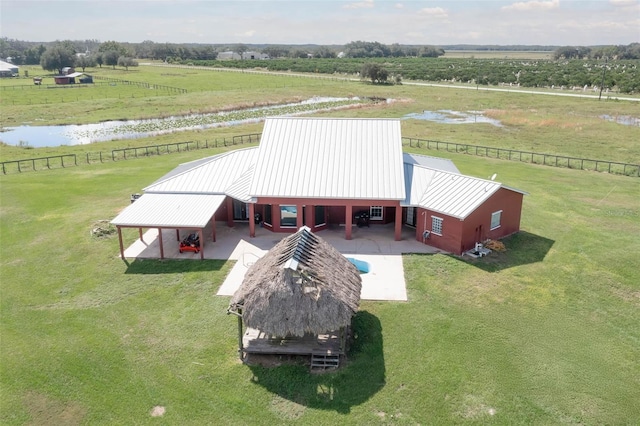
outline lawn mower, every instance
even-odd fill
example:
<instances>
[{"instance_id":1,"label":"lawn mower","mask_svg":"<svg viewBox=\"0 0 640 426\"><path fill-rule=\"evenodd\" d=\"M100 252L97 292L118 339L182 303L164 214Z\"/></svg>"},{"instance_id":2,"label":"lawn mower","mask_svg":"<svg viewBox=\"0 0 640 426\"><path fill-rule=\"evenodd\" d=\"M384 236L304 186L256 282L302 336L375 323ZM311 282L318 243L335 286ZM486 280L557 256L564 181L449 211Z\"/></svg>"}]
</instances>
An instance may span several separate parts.
<instances>
[{"instance_id":1,"label":"lawn mower","mask_svg":"<svg viewBox=\"0 0 640 426\"><path fill-rule=\"evenodd\" d=\"M179 251L181 253L188 251L199 253L200 249L200 245L199 236L197 233L190 234L184 239L180 242Z\"/></svg>"}]
</instances>

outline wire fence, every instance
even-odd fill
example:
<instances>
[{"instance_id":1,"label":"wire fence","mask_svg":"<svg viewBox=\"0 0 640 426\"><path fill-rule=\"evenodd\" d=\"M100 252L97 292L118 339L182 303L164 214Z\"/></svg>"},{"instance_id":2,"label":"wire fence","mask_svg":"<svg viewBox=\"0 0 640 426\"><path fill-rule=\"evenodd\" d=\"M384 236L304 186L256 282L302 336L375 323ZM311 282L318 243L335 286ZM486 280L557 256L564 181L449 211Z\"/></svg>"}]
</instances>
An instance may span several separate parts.
<instances>
[{"instance_id":1,"label":"wire fence","mask_svg":"<svg viewBox=\"0 0 640 426\"><path fill-rule=\"evenodd\" d=\"M554 154L540 153L503 148L499 148L476 145L402 137L403 144L412 147L474 155L478 156L522 162L557 167L610 173L636 177L640 177L640 165L636 164L558 155Z\"/></svg>"},{"instance_id":2,"label":"wire fence","mask_svg":"<svg viewBox=\"0 0 640 426\"><path fill-rule=\"evenodd\" d=\"M244 144L259 143L261 134L256 133L233 136L229 138L199 141L198 140L146 146L114 149L110 151L88 152L81 154L68 154L8 161L0 163L3 174L21 173L25 172L65 168L78 165L122 161L130 159L149 157L182 152L188 151L222 147Z\"/></svg>"},{"instance_id":3,"label":"wire fence","mask_svg":"<svg viewBox=\"0 0 640 426\"><path fill-rule=\"evenodd\" d=\"M149 157L188 151L231 146L244 144L259 143L261 134L254 133L234 136L230 138L226 138L200 141L196 140L164 144L114 149L110 151L88 152L81 154L67 154L0 162L3 174L19 173L31 171L45 170L90 164L121 161L131 159ZM628 163L565 156L527 151L422 139L403 137L402 142L410 147L444 151L514 161L564 168L595 171L636 177L640 177L640 165Z\"/></svg>"}]
</instances>

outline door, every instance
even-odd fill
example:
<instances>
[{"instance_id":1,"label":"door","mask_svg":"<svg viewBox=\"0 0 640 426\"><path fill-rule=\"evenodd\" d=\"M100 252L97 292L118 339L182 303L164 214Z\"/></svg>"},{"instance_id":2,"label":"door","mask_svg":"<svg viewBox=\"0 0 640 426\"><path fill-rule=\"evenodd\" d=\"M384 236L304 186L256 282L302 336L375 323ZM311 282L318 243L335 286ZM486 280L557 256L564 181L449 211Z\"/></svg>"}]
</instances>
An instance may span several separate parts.
<instances>
[{"instance_id":1,"label":"door","mask_svg":"<svg viewBox=\"0 0 640 426\"><path fill-rule=\"evenodd\" d=\"M416 225L416 208L414 207L408 207L406 210L406 217L405 224L415 227Z\"/></svg>"},{"instance_id":2,"label":"door","mask_svg":"<svg viewBox=\"0 0 640 426\"><path fill-rule=\"evenodd\" d=\"M234 199L233 202L233 220L240 220L240 221L248 219L248 215L247 217L248 211L247 204Z\"/></svg>"}]
</instances>

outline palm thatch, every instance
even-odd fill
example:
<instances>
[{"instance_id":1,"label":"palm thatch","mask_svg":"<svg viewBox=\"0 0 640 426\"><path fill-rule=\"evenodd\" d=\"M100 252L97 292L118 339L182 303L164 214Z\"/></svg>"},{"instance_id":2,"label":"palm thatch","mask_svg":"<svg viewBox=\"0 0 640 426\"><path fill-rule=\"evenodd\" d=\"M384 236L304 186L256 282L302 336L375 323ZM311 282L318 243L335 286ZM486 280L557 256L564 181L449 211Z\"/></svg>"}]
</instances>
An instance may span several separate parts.
<instances>
[{"instance_id":1,"label":"palm thatch","mask_svg":"<svg viewBox=\"0 0 640 426\"><path fill-rule=\"evenodd\" d=\"M352 316L358 311L362 282L357 268L331 245L316 235L312 234L309 228L303 227L297 232L283 239L249 269L242 284L232 298L229 311L241 314L245 326L260 330L273 336L282 337L294 336L301 337L308 333L318 335L350 325Z\"/></svg>"}]
</instances>

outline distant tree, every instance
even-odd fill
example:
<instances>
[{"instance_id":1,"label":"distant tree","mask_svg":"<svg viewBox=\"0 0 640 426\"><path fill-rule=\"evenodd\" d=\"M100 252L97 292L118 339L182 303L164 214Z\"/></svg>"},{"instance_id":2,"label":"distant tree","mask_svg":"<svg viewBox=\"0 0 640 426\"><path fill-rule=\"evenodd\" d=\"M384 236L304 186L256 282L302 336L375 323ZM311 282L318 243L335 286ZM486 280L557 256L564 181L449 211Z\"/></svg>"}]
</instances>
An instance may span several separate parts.
<instances>
[{"instance_id":1,"label":"distant tree","mask_svg":"<svg viewBox=\"0 0 640 426\"><path fill-rule=\"evenodd\" d=\"M135 46L135 56L138 58L152 58L153 53L153 49L155 44L154 41L146 40L140 43Z\"/></svg>"},{"instance_id":2,"label":"distant tree","mask_svg":"<svg viewBox=\"0 0 640 426\"><path fill-rule=\"evenodd\" d=\"M134 58L122 56L118 58L117 62L119 66L123 66L127 71L130 66L138 66L138 63Z\"/></svg>"},{"instance_id":3,"label":"distant tree","mask_svg":"<svg viewBox=\"0 0 640 426\"><path fill-rule=\"evenodd\" d=\"M59 43L47 49L42 55L40 60L40 64L44 70L51 71L57 71L60 75L63 67L74 67L76 58L75 51L67 45Z\"/></svg>"},{"instance_id":4,"label":"distant tree","mask_svg":"<svg viewBox=\"0 0 640 426\"><path fill-rule=\"evenodd\" d=\"M353 41L355 42L346 43L345 48L346 56L354 58L373 57L386 57L390 56L391 49L387 46L378 42Z\"/></svg>"},{"instance_id":5,"label":"distant tree","mask_svg":"<svg viewBox=\"0 0 640 426\"><path fill-rule=\"evenodd\" d=\"M115 41L107 41L100 44L98 51L102 53L111 52L116 52L116 64L117 62L117 58L121 56L132 56L134 55L129 55L125 46ZM106 65L111 65L110 63Z\"/></svg>"},{"instance_id":6,"label":"distant tree","mask_svg":"<svg viewBox=\"0 0 640 426\"><path fill-rule=\"evenodd\" d=\"M630 44L626 46L619 46L620 54L619 59L640 59L640 43L636 42Z\"/></svg>"},{"instance_id":7,"label":"distant tree","mask_svg":"<svg viewBox=\"0 0 640 426\"><path fill-rule=\"evenodd\" d=\"M289 56L290 48L288 47L275 45L271 45L262 49L262 52L266 54L271 58L280 58L287 57Z\"/></svg>"},{"instance_id":8,"label":"distant tree","mask_svg":"<svg viewBox=\"0 0 640 426\"><path fill-rule=\"evenodd\" d=\"M335 51L326 46L321 46L313 53L314 57L323 58L335 58L337 55Z\"/></svg>"},{"instance_id":9,"label":"distant tree","mask_svg":"<svg viewBox=\"0 0 640 426\"><path fill-rule=\"evenodd\" d=\"M388 80L388 71L381 65L377 63L364 63L361 68L360 75L362 79L370 79L374 85L377 83L379 84L384 83Z\"/></svg>"},{"instance_id":10,"label":"distant tree","mask_svg":"<svg viewBox=\"0 0 640 426\"><path fill-rule=\"evenodd\" d=\"M240 56L242 60L243 55L247 50L248 52L248 47L244 44L237 44L233 47L232 51L240 55Z\"/></svg>"},{"instance_id":11,"label":"distant tree","mask_svg":"<svg viewBox=\"0 0 640 426\"><path fill-rule=\"evenodd\" d=\"M96 57L92 55L81 55L76 58L76 67L78 67L82 68L82 71L85 72L86 67L95 67L97 64Z\"/></svg>"},{"instance_id":12,"label":"distant tree","mask_svg":"<svg viewBox=\"0 0 640 426\"><path fill-rule=\"evenodd\" d=\"M25 51L25 64L30 65L35 65L40 63L41 55L47 50L42 43L38 47L34 47L30 48Z\"/></svg>"},{"instance_id":13,"label":"distant tree","mask_svg":"<svg viewBox=\"0 0 640 426\"><path fill-rule=\"evenodd\" d=\"M443 49L433 46L424 46L419 49L419 53L418 56L423 57L438 57L444 55L445 53Z\"/></svg>"},{"instance_id":14,"label":"distant tree","mask_svg":"<svg viewBox=\"0 0 640 426\"><path fill-rule=\"evenodd\" d=\"M588 47L576 46L564 46L555 50L553 56L554 59L582 59L588 57L592 49Z\"/></svg>"},{"instance_id":15,"label":"distant tree","mask_svg":"<svg viewBox=\"0 0 640 426\"><path fill-rule=\"evenodd\" d=\"M289 57L294 58L299 58L301 59L308 58L310 53L308 51L301 49L294 49L289 52Z\"/></svg>"},{"instance_id":16,"label":"distant tree","mask_svg":"<svg viewBox=\"0 0 640 426\"><path fill-rule=\"evenodd\" d=\"M98 52L94 55L93 55L99 67L101 68L104 62L104 59L103 54Z\"/></svg>"},{"instance_id":17,"label":"distant tree","mask_svg":"<svg viewBox=\"0 0 640 426\"><path fill-rule=\"evenodd\" d=\"M115 66L118 64L118 60L121 55L119 55L119 51L111 50L109 51L102 52L102 58L105 65L109 65L113 67L115 70Z\"/></svg>"}]
</instances>

